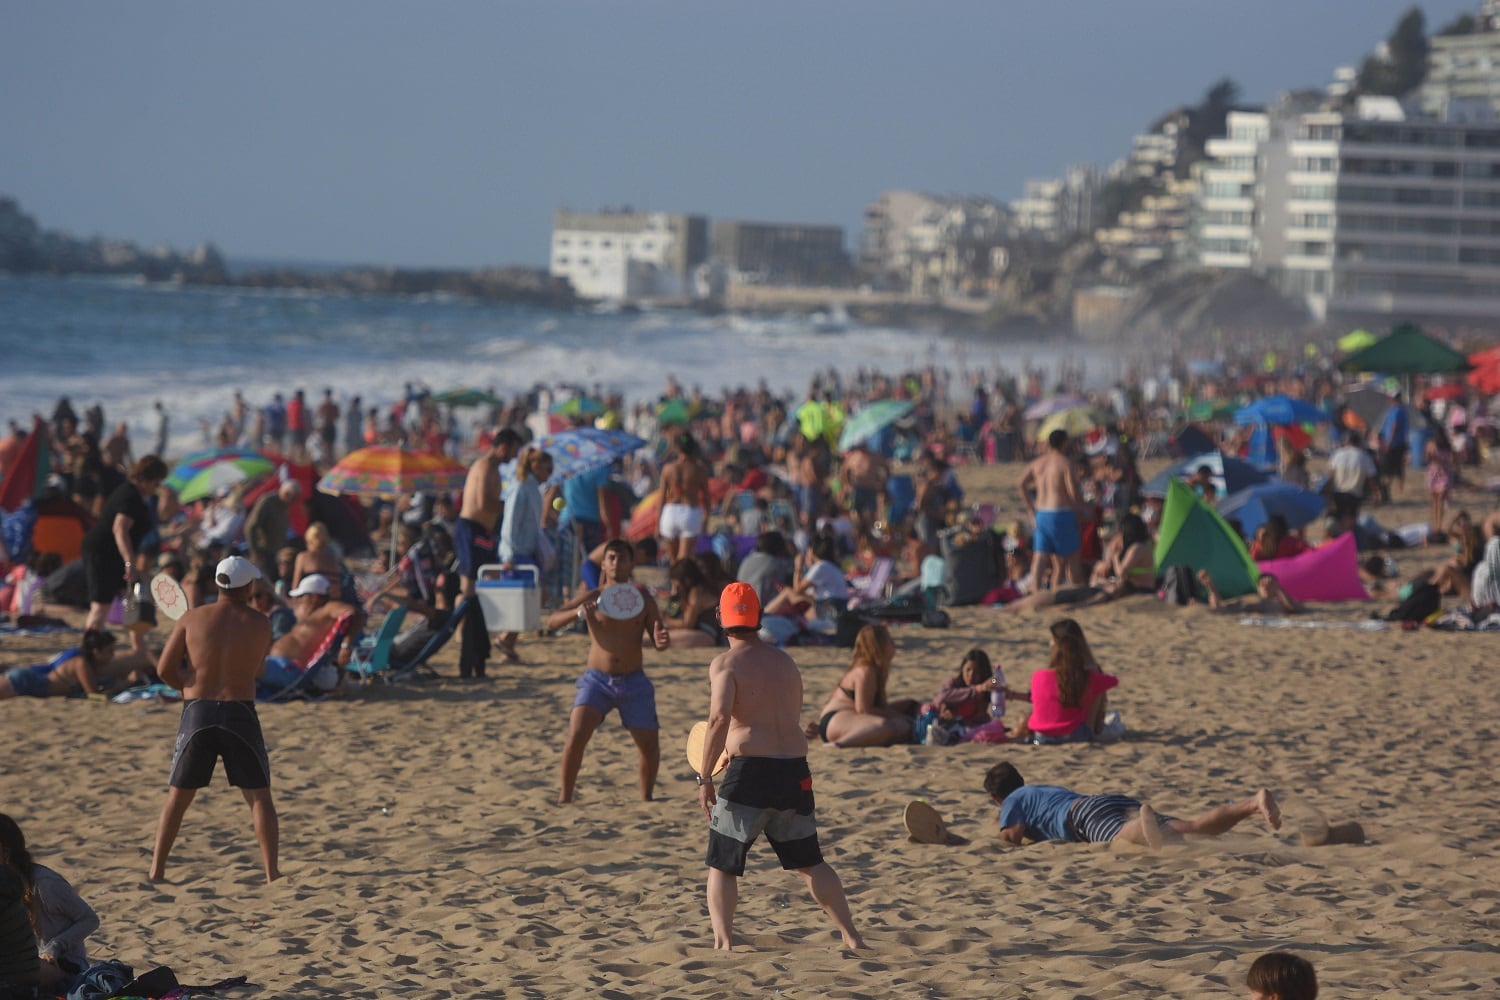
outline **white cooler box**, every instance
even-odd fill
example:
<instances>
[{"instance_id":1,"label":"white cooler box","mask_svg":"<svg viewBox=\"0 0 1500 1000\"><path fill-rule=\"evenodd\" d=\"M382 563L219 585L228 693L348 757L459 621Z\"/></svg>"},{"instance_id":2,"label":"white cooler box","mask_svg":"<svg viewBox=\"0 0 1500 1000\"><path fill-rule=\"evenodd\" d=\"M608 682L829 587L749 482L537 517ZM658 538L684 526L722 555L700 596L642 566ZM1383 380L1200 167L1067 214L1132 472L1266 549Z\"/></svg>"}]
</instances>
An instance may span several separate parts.
<instances>
[{"instance_id":1,"label":"white cooler box","mask_svg":"<svg viewBox=\"0 0 1500 1000\"><path fill-rule=\"evenodd\" d=\"M518 565L508 572L499 565L480 566L476 580L476 593L488 632L524 632L539 629L541 622L540 583L538 567L528 565Z\"/></svg>"}]
</instances>

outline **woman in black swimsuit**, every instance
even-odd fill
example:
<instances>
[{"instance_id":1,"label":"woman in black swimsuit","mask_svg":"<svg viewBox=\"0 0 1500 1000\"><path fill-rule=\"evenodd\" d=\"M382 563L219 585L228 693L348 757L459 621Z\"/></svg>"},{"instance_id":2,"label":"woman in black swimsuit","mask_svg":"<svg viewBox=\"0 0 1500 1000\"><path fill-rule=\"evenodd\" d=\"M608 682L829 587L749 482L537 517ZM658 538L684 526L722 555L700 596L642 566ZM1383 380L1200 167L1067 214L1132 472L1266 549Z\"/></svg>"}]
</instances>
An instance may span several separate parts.
<instances>
[{"instance_id":1,"label":"woman in black swimsuit","mask_svg":"<svg viewBox=\"0 0 1500 1000\"><path fill-rule=\"evenodd\" d=\"M891 703L887 697L887 682L896 647L888 628L882 625L867 625L858 633L850 666L823 708L817 727L817 733L824 742L843 747L889 746L909 741L918 704L910 698Z\"/></svg>"}]
</instances>

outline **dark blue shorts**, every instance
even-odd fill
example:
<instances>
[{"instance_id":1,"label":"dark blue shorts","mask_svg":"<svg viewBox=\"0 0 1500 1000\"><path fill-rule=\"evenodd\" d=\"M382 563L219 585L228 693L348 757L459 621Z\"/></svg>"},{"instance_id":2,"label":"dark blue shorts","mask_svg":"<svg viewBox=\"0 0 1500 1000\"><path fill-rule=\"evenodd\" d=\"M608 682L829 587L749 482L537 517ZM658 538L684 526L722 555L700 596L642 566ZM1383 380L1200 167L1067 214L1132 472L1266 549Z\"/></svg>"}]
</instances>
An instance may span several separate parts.
<instances>
[{"instance_id":1,"label":"dark blue shorts","mask_svg":"<svg viewBox=\"0 0 1500 1000\"><path fill-rule=\"evenodd\" d=\"M497 562L497 544L494 534L486 531L479 523L467 518L458 518L454 524L453 542L459 576L476 580L479 567Z\"/></svg>"}]
</instances>

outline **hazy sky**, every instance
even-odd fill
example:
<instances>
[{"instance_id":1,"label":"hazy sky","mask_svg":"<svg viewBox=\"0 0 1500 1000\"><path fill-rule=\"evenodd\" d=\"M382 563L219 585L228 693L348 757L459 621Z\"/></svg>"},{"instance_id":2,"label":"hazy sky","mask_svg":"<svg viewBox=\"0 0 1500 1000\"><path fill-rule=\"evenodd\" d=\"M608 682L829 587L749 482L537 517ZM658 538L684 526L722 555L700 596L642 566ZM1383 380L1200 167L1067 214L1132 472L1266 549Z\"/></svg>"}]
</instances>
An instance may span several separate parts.
<instances>
[{"instance_id":1,"label":"hazy sky","mask_svg":"<svg viewBox=\"0 0 1500 1000\"><path fill-rule=\"evenodd\" d=\"M43 226L181 247L212 239L229 256L444 266L545 262L553 209L625 205L722 217L841 224L853 244L865 204L889 187L1014 199L1026 178L1051 176L1073 162L1109 163L1164 109L1195 100L1220 76L1237 79L1247 100L1261 101L1288 87L1325 84L1336 65L1354 62L1389 32L1408 0L990 0L675 2L592 0L522 3L359 0L257 0L241 3L0 0L0 193L14 195ZM1424 5L1430 28L1478 6L1478 0L1434 0Z\"/></svg>"}]
</instances>

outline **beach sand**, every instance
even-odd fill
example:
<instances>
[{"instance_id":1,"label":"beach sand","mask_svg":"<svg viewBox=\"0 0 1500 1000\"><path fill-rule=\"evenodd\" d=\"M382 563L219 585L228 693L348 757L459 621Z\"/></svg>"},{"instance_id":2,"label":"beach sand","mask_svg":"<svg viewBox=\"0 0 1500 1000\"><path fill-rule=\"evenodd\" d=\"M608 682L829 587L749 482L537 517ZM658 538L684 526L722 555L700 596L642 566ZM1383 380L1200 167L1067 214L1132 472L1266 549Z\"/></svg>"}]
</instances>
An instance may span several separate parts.
<instances>
[{"instance_id":1,"label":"beach sand","mask_svg":"<svg viewBox=\"0 0 1500 1000\"><path fill-rule=\"evenodd\" d=\"M663 727L663 763L656 802L637 801L634 746L612 715L590 745L573 806L554 805L560 747L586 639L523 640L524 665L503 667L483 686L456 681L456 642L440 659L441 681L372 687L323 703L262 706L281 824L282 882L265 886L245 804L219 773L190 809L162 886L145 881L179 710L176 706L21 699L1 704L0 809L19 819L40 860L67 875L102 917L90 955L172 967L184 983L247 975L260 996L777 997L1242 997L1249 961L1268 949L1295 949L1315 962L1325 997L1500 995L1500 780L1490 765L1500 725L1496 637L1423 632L1283 629L1239 625L1237 616L1137 599L1076 612L1102 665L1123 681L1110 698L1129 726L1121 744L1065 747L984 746L811 751L824 853L840 873L870 952L843 953L829 922L762 841L752 853L736 919L738 952L714 953L703 894L706 827L681 747L691 724L706 713L706 650L647 654ZM1286 824L1275 833L1254 817L1224 837L1156 854L1068 843L1002 847L981 775L1006 757L1032 782L1137 795L1165 814L1189 816L1267 785L1281 796ZM898 628L892 695L929 699L970 646L986 647L1018 688L1045 662L1050 611L1016 614L962 607L947 631ZM806 676L805 718L818 710L849 656L832 647L793 650ZM906 840L901 810L915 796L935 804L964 845L922 846ZM972 500L998 499L1003 519L1014 516L1017 466L962 470ZM1358 818L1369 839L1363 846L1302 847L1300 827ZM0 664L30 663L63 645L57 638L2 639ZM1388 525L1424 519L1425 497L1414 478L1405 503L1375 510ZM1316 607L1307 618L1357 624L1379 604ZM1399 556L1403 575L1446 557L1435 547ZM1482 510L1479 494L1459 494L1457 505Z\"/></svg>"}]
</instances>

